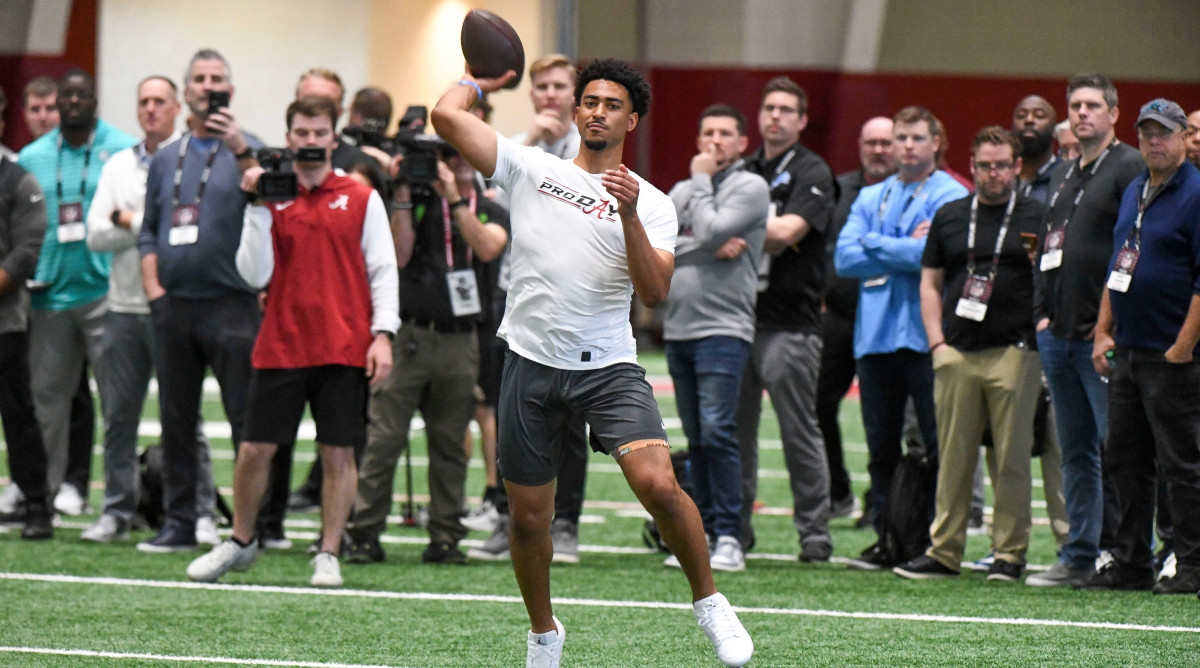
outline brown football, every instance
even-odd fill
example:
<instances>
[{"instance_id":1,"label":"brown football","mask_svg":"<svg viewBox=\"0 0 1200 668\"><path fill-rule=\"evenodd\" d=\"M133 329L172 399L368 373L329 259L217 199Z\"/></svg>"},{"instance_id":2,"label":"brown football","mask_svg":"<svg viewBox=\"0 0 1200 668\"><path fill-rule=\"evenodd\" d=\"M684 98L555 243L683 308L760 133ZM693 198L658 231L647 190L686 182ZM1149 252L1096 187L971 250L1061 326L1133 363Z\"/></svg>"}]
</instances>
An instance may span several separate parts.
<instances>
[{"instance_id":1,"label":"brown football","mask_svg":"<svg viewBox=\"0 0 1200 668\"><path fill-rule=\"evenodd\" d=\"M515 70L517 76L504 88L515 88L522 79L525 61L523 45L517 33L507 21L493 13L483 10L476 9L470 11L463 21L460 40L463 54L470 72L473 76L483 78L495 78L510 70Z\"/></svg>"}]
</instances>

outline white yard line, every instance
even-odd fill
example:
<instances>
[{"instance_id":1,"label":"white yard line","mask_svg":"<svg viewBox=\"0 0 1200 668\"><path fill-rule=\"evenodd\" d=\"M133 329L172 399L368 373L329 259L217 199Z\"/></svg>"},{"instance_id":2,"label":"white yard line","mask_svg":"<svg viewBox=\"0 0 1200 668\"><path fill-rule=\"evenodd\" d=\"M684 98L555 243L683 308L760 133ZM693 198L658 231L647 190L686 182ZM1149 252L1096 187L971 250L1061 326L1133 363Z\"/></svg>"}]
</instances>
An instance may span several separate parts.
<instances>
[{"instance_id":1,"label":"white yard line","mask_svg":"<svg viewBox=\"0 0 1200 668\"><path fill-rule=\"evenodd\" d=\"M188 582L20 573L0 573L0 580L70 584L188 590L223 591L245 593L265 593L300 596L325 596L399 600L454 601L469 603L498 603L520 605L523 600L513 596L460 594L456 593L375 591L346 589L332 590L293 587L194 583ZM738 612L753 614L923 622L1018 626L1046 626L1143 632L1200 634L1200 627L1170 626L1050 619L986 617L879 612L847 611L797 608L735 607ZM672 602L563 598L554 598L555 605L625 609L691 610L691 604ZM261 665L332 666L336 664L271 663Z\"/></svg>"},{"instance_id":2,"label":"white yard line","mask_svg":"<svg viewBox=\"0 0 1200 668\"><path fill-rule=\"evenodd\" d=\"M219 664L307 668L399 668L380 664L358 664L279 660L215 657L182 656L142 653L131 653L69 649L0 646L0 654L9 653L16 654L87 657L92 658L131 659L171 662Z\"/></svg>"}]
</instances>

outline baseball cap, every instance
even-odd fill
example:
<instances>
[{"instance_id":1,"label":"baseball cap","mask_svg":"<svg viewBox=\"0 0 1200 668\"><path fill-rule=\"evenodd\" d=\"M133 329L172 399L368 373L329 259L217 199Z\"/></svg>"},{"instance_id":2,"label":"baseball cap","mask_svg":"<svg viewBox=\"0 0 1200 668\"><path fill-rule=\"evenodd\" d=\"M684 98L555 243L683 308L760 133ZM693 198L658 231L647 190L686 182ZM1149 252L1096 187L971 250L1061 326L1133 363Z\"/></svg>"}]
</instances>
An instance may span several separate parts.
<instances>
[{"instance_id":1,"label":"baseball cap","mask_svg":"<svg viewBox=\"0 0 1200 668\"><path fill-rule=\"evenodd\" d=\"M1135 127L1139 127L1145 120L1154 120L1174 131L1181 130L1187 126L1187 117L1180 105L1164 98L1157 98L1141 106Z\"/></svg>"}]
</instances>

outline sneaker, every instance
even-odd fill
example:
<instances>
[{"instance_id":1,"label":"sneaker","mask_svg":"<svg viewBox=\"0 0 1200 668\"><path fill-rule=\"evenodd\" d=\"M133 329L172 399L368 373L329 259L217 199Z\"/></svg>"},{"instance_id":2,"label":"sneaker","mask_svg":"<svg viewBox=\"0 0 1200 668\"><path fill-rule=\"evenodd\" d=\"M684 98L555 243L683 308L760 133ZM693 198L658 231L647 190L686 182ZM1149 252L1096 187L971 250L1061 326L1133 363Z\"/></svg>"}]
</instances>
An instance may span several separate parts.
<instances>
[{"instance_id":1,"label":"sneaker","mask_svg":"<svg viewBox=\"0 0 1200 668\"><path fill-rule=\"evenodd\" d=\"M550 529L553 550L552 563L560 563L577 564L580 560L578 539L577 535L578 527L568 520L555 518L552 522Z\"/></svg>"},{"instance_id":2,"label":"sneaker","mask_svg":"<svg viewBox=\"0 0 1200 668\"><path fill-rule=\"evenodd\" d=\"M510 559L509 548L509 527L511 519L509 515L501 515L498 521L496 528L480 547L471 547L468 553L470 558L491 561L506 560Z\"/></svg>"},{"instance_id":3,"label":"sneaker","mask_svg":"<svg viewBox=\"0 0 1200 668\"><path fill-rule=\"evenodd\" d=\"M24 523L21 535L22 539L29 540L45 540L53 537L53 525L54 521L53 514L43 503L37 503L27 502Z\"/></svg>"},{"instance_id":4,"label":"sneaker","mask_svg":"<svg viewBox=\"0 0 1200 668\"><path fill-rule=\"evenodd\" d=\"M831 505L831 518L834 519L852 517L859 513L861 506L858 498L851 493L843 499L839 501L834 501Z\"/></svg>"},{"instance_id":5,"label":"sneaker","mask_svg":"<svg viewBox=\"0 0 1200 668\"><path fill-rule=\"evenodd\" d=\"M859 557L847 560L847 566L851 569L869 571L880 570L884 568L889 568L897 564L883 549L877 542L863 551Z\"/></svg>"},{"instance_id":6,"label":"sneaker","mask_svg":"<svg viewBox=\"0 0 1200 668\"><path fill-rule=\"evenodd\" d=\"M346 563L362 564L383 562L387 557L377 535L356 533L351 538L348 548L344 551Z\"/></svg>"},{"instance_id":7,"label":"sneaker","mask_svg":"<svg viewBox=\"0 0 1200 668\"><path fill-rule=\"evenodd\" d=\"M969 567L972 572L979 572L986 573L990 571L995 560L994 550L986 556L977 560Z\"/></svg>"},{"instance_id":8,"label":"sneaker","mask_svg":"<svg viewBox=\"0 0 1200 668\"><path fill-rule=\"evenodd\" d=\"M81 540L96 543L107 543L129 539L129 530L118 518L113 515L105 513L101 515L95 523L81 534Z\"/></svg>"},{"instance_id":9,"label":"sneaker","mask_svg":"<svg viewBox=\"0 0 1200 668\"><path fill-rule=\"evenodd\" d=\"M212 516L201 516L197 518L195 531L196 543L214 546L221 544L221 539L217 532L216 524Z\"/></svg>"},{"instance_id":10,"label":"sneaker","mask_svg":"<svg viewBox=\"0 0 1200 668\"><path fill-rule=\"evenodd\" d=\"M821 563L828 562L832 555L832 543L825 539L815 539L802 543L799 558L800 562L811 563Z\"/></svg>"},{"instance_id":11,"label":"sneaker","mask_svg":"<svg viewBox=\"0 0 1200 668\"><path fill-rule=\"evenodd\" d=\"M285 550L290 549L293 545L292 541L286 537L282 525L263 525L258 528L259 539L262 550Z\"/></svg>"},{"instance_id":12,"label":"sneaker","mask_svg":"<svg viewBox=\"0 0 1200 668\"><path fill-rule=\"evenodd\" d=\"M221 576L230 571L240 572L249 569L258 558L259 550L255 541L244 547L230 539L222 542L206 554L192 561L187 568L186 573L190 581L210 583L217 581Z\"/></svg>"},{"instance_id":13,"label":"sneaker","mask_svg":"<svg viewBox=\"0 0 1200 668\"><path fill-rule=\"evenodd\" d=\"M81 515L85 512L87 505L86 499L78 488L74 485L70 483L63 483L54 499L54 507L56 511L63 514L73 516L77 516Z\"/></svg>"},{"instance_id":14,"label":"sneaker","mask_svg":"<svg viewBox=\"0 0 1200 668\"><path fill-rule=\"evenodd\" d=\"M463 517L460 521L463 526L469 530L475 531L490 532L494 531L500 516L498 511L490 499L484 499L477 509Z\"/></svg>"},{"instance_id":15,"label":"sneaker","mask_svg":"<svg viewBox=\"0 0 1200 668\"><path fill-rule=\"evenodd\" d=\"M197 548L194 528L188 527L186 528L174 522L167 522L152 539L138 543L137 548L139 552L154 553L167 553L191 551Z\"/></svg>"},{"instance_id":16,"label":"sneaker","mask_svg":"<svg viewBox=\"0 0 1200 668\"><path fill-rule=\"evenodd\" d=\"M314 513L320 511L320 501L319 494L314 497L302 488L290 494L287 500L287 511L293 513Z\"/></svg>"},{"instance_id":17,"label":"sneaker","mask_svg":"<svg viewBox=\"0 0 1200 668\"><path fill-rule=\"evenodd\" d=\"M1107 565L1114 562L1114 557L1111 551L1106 549L1101 551L1095 563L1095 570L1100 571Z\"/></svg>"},{"instance_id":18,"label":"sneaker","mask_svg":"<svg viewBox=\"0 0 1200 668\"><path fill-rule=\"evenodd\" d=\"M422 563L448 564L461 565L467 563L467 557L453 544L447 541L433 541L422 554Z\"/></svg>"},{"instance_id":19,"label":"sneaker","mask_svg":"<svg viewBox=\"0 0 1200 668\"><path fill-rule=\"evenodd\" d=\"M1020 565L999 559L995 559L988 572L987 581L1011 582L1015 582L1019 581L1025 569L1024 565Z\"/></svg>"},{"instance_id":20,"label":"sneaker","mask_svg":"<svg viewBox=\"0 0 1200 668\"><path fill-rule=\"evenodd\" d=\"M725 665L731 667L743 666L750 660L754 648L752 640L727 599L720 592L693 603L693 615L699 625L712 643L719 659Z\"/></svg>"},{"instance_id":21,"label":"sneaker","mask_svg":"<svg viewBox=\"0 0 1200 668\"><path fill-rule=\"evenodd\" d=\"M1162 564L1159 571L1158 581L1174 577L1177 570L1177 559L1173 550L1162 559Z\"/></svg>"},{"instance_id":22,"label":"sneaker","mask_svg":"<svg viewBox=\"0 0 1200 668\"><path fill-rule=\"evenodd\" d=\"M343 586L343 580L337 555L323 551L317 554L311 561L314 571L310 583L313 587L328 588L335 588Z\"/></svg>"},{"instance_id":23,"label":"sneaker","mask_svg":"<svg viewBox=\"0 0 1200 668\"><path fill-rule=\"evenodd\" d=\"M983 508L978 507L972 507L970 513L968 521L967 532L967 536L981 536L987 534L987 529L984 520Z\"/></svg>"},{"instance_id":24,"label":"sneaker","mask_svg":"<svg viewBox=\"0 0 1200 668\"><path fill-rule=\"evenodd\" d=\"M1170 577L1161 580L1155 584L1152 590L1153 594L1192 594L1200 592L1200 569L1186 569Z\"/></svg>"},{"instance_id":25,"label":"sneaker","mask_svg":"<svg viewBox=\"0 0 1200 668\"><path fill-rule=\"evenodd\" d=\"M1146 591L1152 589L1155 584L1152 571L1148 569L1141 571L1128 568L1116 562L1112 561L1083 580L1073 584L1074 589L1091 590Z\"/></svg>"},{"instance_id":26,"label":"sneaker","mask_svg":"<svg viewBox=\"0 0 1200 668\"><path fill-rule=\"evenodd\" d=\"M1087 579L1094 571L1089 568L1076 568L1065 562L1059 560L1046 572L1031 575L1025 580L1025 584L1031 586L1048 587L1074 585Z\"/></svg>"},{"instance_id":27,"label":"sneaker","mask_svg":"<svg viewBox=\"0 0 1200 668\"><path fill-rule=\"evenodd\" d=\"M1 495L0 493L0 514L10 514L15 513L20 505L24 502L26 497L19 487L15 482L10 482Z\"/></svg>"},{"instance_id":28,"label":"sneaker","mask_svg":"<svg viewBox=\"0 0 1200 668\"><path fill-rule=\"evenodd\" d=\"M664 560L663 565L670 568L682 568L682 567L677 557L673 553Z\"/></svg>"},{"instance_id":29,"label":"sneaker","mask_svg":"<svg viewBox=\"0 0 1200 668\"><path fill-rule=\"evenodd\" d=\"M553 617L556 631L539 634L529 631L527 637L527 651L526 668L560 668L562 653L565 642L565 629L557 617Z\"/></svg>"},{"instance_id":30,"label":"sneaker","mask_svg":"<svg viewBox=\"0 0 1200 668\"><path fill-rule=\"evenodd\" d=\"M950 578L959 576L959 571L947 567L927 555L922 555L892 569L893 573L905 578L921 580Z\"/></svg>"},{"instance_id":31,"label":"sneaker","mask_svg":"<svg viewBox=\"0 0 1200 668\"><path fill-rule=\"evenodd\" d=\"M715 549L710 557L710 566L712 570L728 572L739 572L745 570L745 557L739 541L735 538L730 536L721 536L717 538Z\"/></svg>"}]
</instances>

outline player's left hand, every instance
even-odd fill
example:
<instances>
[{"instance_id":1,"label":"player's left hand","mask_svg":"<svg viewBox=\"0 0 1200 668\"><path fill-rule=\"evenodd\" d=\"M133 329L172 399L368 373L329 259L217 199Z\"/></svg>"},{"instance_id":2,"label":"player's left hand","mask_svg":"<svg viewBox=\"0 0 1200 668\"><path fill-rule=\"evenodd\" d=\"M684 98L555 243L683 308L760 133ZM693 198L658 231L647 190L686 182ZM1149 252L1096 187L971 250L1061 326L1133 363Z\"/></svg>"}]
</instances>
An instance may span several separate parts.
<instances>
[{"instance_id":1,"label":"player's left hand","mask_svg":"<svg viewBox=\"0 0 1200 668\"><path fill-rule=\"evenodd\" d=\"M393 364L391 341L385 334L376 334L367 352L365 372L371 386L375 386L383 382L391 373Z\"/></svg>"},{"instance_id":2,"label":"player's left hand","mask_svg":"<svg viewBox=\"0 0 1200 668\"><path fill-rule=\"evenodd\" d=\"M616 170L606 170L602 178L602 182L607 192L615 197L618 203L618 212L623 218L628 215L636 215L636 207L638 199L640 185L637 179L632 175L624 164L620 164Z\"/></svg>"}]
</instances>

